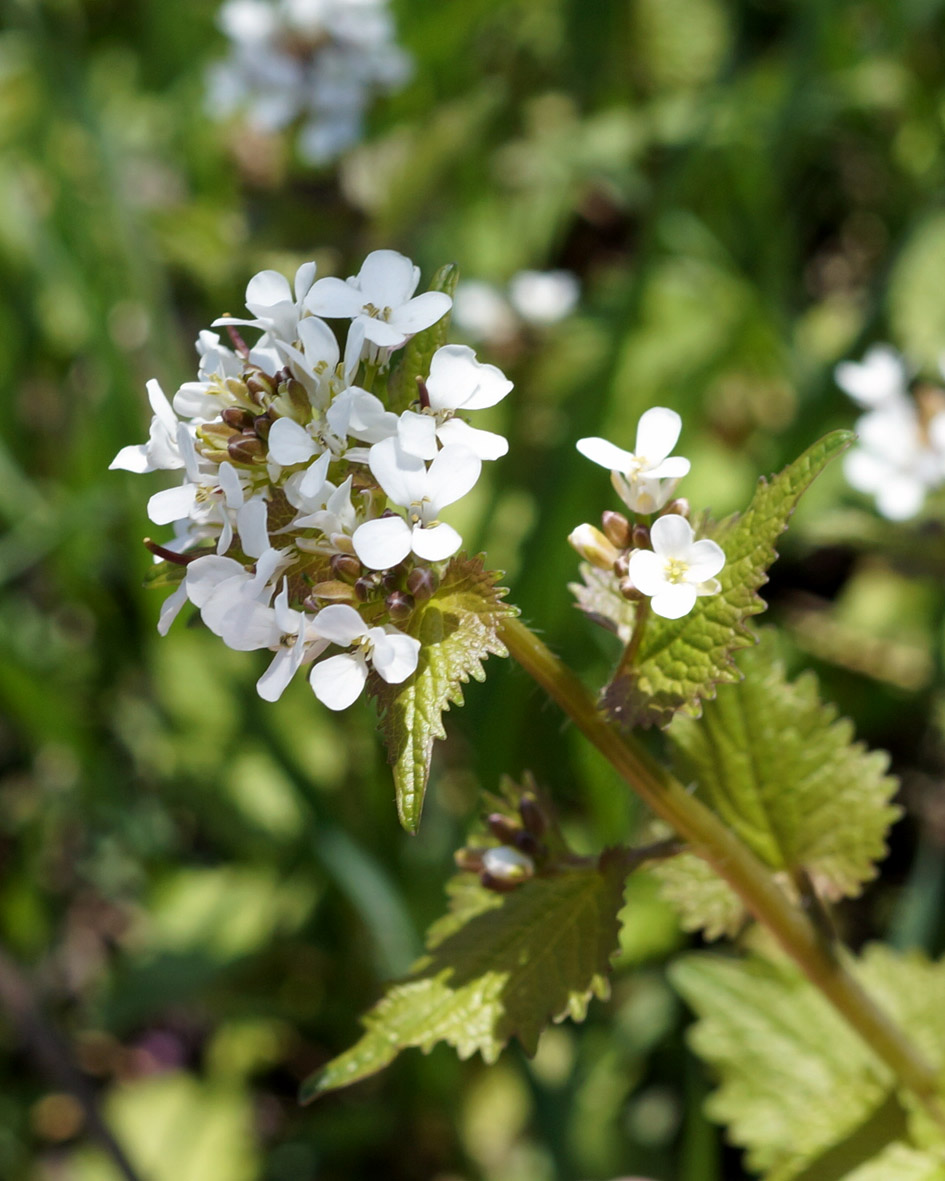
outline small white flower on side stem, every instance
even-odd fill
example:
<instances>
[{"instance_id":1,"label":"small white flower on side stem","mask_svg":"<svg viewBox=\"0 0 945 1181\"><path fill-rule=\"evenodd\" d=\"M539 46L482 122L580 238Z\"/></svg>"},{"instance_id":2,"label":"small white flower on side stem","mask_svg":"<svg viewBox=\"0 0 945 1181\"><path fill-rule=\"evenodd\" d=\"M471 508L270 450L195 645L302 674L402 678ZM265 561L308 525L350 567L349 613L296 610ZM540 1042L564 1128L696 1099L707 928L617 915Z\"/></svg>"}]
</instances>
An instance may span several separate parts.
<instances>
[{"instance_id":1,"label":"small white flower on side stem","mask_svg":"<svg viewBox=\"0 0 945 1181\"><path fill-rule=\"evenodd\" d=\"M654 521L650 531L652 550L636 550L630 555L628 572L630 580L639 591L650 598L653 612L663 618L678 619L692 610L697 597L718 593L721 588L715 576L725 565L725 554L718 544L708 539L694 540L692 527L683 516L668 514Z\"/></svg>"},{"instance_id":2,"label":"small white flower on side stem","mask_svg":"<svg viewBox=\"0 0 945 1181\"><path fill-rule=\"evenodd\" d=\"M368 665L371 664L380 677L391 684L400 684L416 670L421 642L392 627L368 627L353 607L342 604L333 604L322 609L315 617L312 626L325 640L353 650L316 663L310 675L310 684L317 698L330 709L341 710L353 703L362 692L368 676Z\"/></svg>"},{"instance_id":3,"label":"small white flower on side stem","mask_svg":"<svg viewBox=\"0 0 945 1181\"><path fill-rule=\"evenodd\" d=\"M670 455L681 431L681 417L674 411L664 407L655 407L646 411L639 421L634 452L628 452L599 437L582 438L576 444L578 450L593 462L612 471L613 486L632 512L649 514L657 511L665 505L673 494L677 481L688 473L691 464L688 459Z\"/></svg>"},{"instance_id":4,"label":"small white flower on side stem","mask_svg":"<svg viewBox=\"0 0 945 1181\"><path fill-rule=\"evenodd\" d=\"M147 391L153 415L149 433L149 441L145 444L124 446L109 465L109 470L119 469L141 474L161 470L175 470L185 467L179 444L179 433L181 425L159 383L154 379L147 381Z\"/></svg>"},{"instance_id":5,"label":"small white flower on side stem","mask_svg":"<svg viewBox=\"0 0 945 1181\"><path fill-rule=\"evenodd\" d=\"M399 516L382 517L362 524L351 539L358 558L370 569L387 569L400 563L411 551L427 561L442 561L455 553L463 542L460 534L448 524L438 521L439 512L465 495L475 484L481 471L481 460L466 447L455 445L444 447L428 467L422 459L405 451L397 439L389 438L371 448L370 459L371 472L392 502L408 510L409 521Z\"/></svg>"}]
</instances>

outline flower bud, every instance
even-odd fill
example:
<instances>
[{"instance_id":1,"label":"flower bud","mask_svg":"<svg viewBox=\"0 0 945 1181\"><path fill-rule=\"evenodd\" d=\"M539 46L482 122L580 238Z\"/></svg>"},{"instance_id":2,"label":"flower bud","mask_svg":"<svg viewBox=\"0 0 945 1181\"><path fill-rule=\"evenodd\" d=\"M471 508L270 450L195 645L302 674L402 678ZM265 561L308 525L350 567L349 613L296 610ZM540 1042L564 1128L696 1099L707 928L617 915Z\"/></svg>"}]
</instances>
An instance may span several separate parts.
<instances>
[{"instance_id":1,"label":"flower bud","mask_svg":"<svg viewBox=\"0 0 945 1181\"><path fill-rule=\"evenodd\" d=\"M613 571L618 578L625 578L628 572L629 566L629 553L622 553L615 562L613 566Z\"/></svg>"},{"instance_id":2,"label":"flower bud","mask_svg":"<svg viewBox=\"0 0 945 1181\"><path fill-rule=\"evenodd\" d=\"M676 514L688 519L690 512L690 504L687 498L677 498L672 501L662 510L661 515L666 514Z\"/></svg>"},{"instance_id":3,"label":"flower bud","mask_svg":"<svg viewBox=\"0 0 945 1181\"><path fill-rule=\"evenodd\" d=\"M383 572L381 576L381 582L385 590L391 591L400 589L404 571L402 564L397 566L390 568Z\"/></svg>"},{"instance_id":4,"label":"flower bud","mask_svg":"<svg viewBox=\"0 0 945 1181\"><path fill-rule=\"evenodd\" d=\"M264 399L272 398L277 390L271 378L260 370L255 370L247 377L245 383L245 389L254 403L262 405Z\"/></svg>"},{"instance_id":5,"label":"flower bud","mask_svg":"<svg viewBox=\"0 0 945 1181\"><path fill-rule=\"evenodd\" d=\"M352 585L361 577L363 570L361 563L355 556L347 553L335 553L331 558L329 563L332 571L336 578Z\"/></svg>"},{"instance_id":6,"label":"flower bud","mask_svg":"<svg viewBox=\"0 0 945 1181\"><path fill-rule=\"evenodd\" d=\"M535 867L531 858L518 850L505 845L487 849L482 853L482 864L483 872L495 880L504 884L521 882L533 876Z\"/></svg>"},{"instance_id":7,"label":"flower bud","mask_svg":"<svg viewBox=\"0 0 945 1181\"><path fill-rule=\"evenodd\" d=\"M602 514L602 527L605 535L618 549L627 549L631 543L631 528L628 520L623 514L608 510Z\"/></svg>"},{"instance_id":8,"label":"flower bud","mask_svg":"<svg viewBox=\"0 0 945 1181\"><path fill-rule=\"evenodd\" d=\"M262 439L267 439L274 419L268 413L256 416L253 421L253 427L256 434Z\"/></svg>"},{"instance_id":9,"label":"flower bud","mask_svg":"<svg viewBox=\"0 0 945 1181\"><path fill-rule=\"evenodd\" d=\"M234 400L245 403L251 396L248 391L248 387L246 383L238 378L230 377L223 382L224 387Z\"/></svg>"},{"instance_id":10,"label":"flower bud","mask_svg":"<svg viewBox=\"0 0 945 1181\"><path fill-rule=\"evenodd\" d=\"M500 813L496 812L489 814L486 818L486 824L493 836L504 844L512 844L521 828L512 820Z\"/></svg>"},{"instance_id":11,"label":"flower bud","mask_svg":"<svg viewBox=\"0 0 945 1181\"><path fill-rule=\"evenodd\" d=\"M435 594L439 581L435 573L427 567L415 567L408 575L406 581L406 590L419 602L426 601Z\"/></svg>"},{"instance_id":12,"label":"flower bud","mask_svg":"<svg viewBox=\"0 0 945 1181\"><path fill-rule=\"evenodd\" d=\"M482 867L483 849L469 847L456 850L454 854L454 862L460 871L480 872Z\"/></svg>"},{"instance_id":13,"label":"flower bud","mask_svg":"<svg viewBox=\"0 0 945 1181\"><path fill-rule=\"evenodd\" d=\"M231 406L222 411L221 417L224 423L235 430L240 431L253 427L254 419L252 412L241 407Z\"/></svg>"},{"instance_id":14,"label":"flower bud","mask_svg":"<svg viewBox=\"0 0 945 1181\"><path fill-rule=\"evenodd\" d=\"M402 622L410 617L415 607L414 599L403 591L395 590L387 598L385 602L391 618L395 622Z\"/></svg>"},{"instance_id":15,"label":"flower bud","mask_svg":"<svg viewBox=\"0 0 945 1181\"><path fill-rule=\"evenodd\" d=\"M644 597L629 578L625 578L619 585L620 595L629 601L641 601Z\"/></svg>"},{"instance_id":16,"label":"flower bud","mask_svg":"<svg viewBox=\"0 0 945 1181\"><path fill-rule=\"evenodd\" d=\"M355 552L351 538L347 535L343 533L331 533L328 538L337 552L355 556Z\"/></svg>"},{"instance_id":17,"label":"flower bud","mask_svg":"<svg viewBox=\"0 0 945 1181\"><path fill-rule=\"evenodd\" d=\"M279 390L280 395L286 395L297 410L310 413L311 404L308 394L304 386L296 378L289 378L285 383L280 383Z\"/></svg>"},{"instance_id":18,"label":"flower bud","mask_svg":"<svg viewBox=\"0 0 945 1181\"><path fill-rule=\"evenodd\" d=\"M525 828L534 835L540 837L547 830L547 818L536 797L526 793L519 802L519 811Z\"/></svg>"},{"instance_id":19,"label":"flower bud","mask_svg":"<svg viewBox=\"0 0 945 1181\"><path fill-rule=\"evenodd\" d=\"M266 455L266 445L256 436L239 435L231 438L227 445L227 452L233 461L244 464L251 464L262 462Z\"/></svg>"},{"instance_id":20,"label":"flower bud","mask_svg":"<svg viewBox=\"0 0 945 1181\"><path fill-rule=\"evenodd\" d=\"M335 580L327 580L315 584L303 604L308 610L318 610L323 601L336 602L352 602L356 596L351 586L346 583Z\"/></svg>"},{"instance_id":21,"label":"flower bud","mask_svg":"<svg viewBox=\"0 0 945 1181\"><path fill-rule=\"evenodd\" d=\"M620 553L608 538L592 525L585 523L577 527L568 537L568 542L578 553L583 558L599 569L611 570Z\"/></svg>"},{"instance_id":22,"label":"flower bud","mask_svg":"<svg viewBox=\"0 0 945 1181\"><path fill-rule=\"evenodd\" d=\"M633 526L632 535L632 542L633 548L640 549L646 549L650 548L650 532L648 527L642 523L638 523Z\"/></svg>"},{"instance_id":23,"label":"flower bud","mask_svg":"<svg viewBox=\"0 0 945 1181\"><path fill-rule=\"evenodd\" d=\"M354 596L361 602L366 602L375 597L378 589L378 583L373 575L365 575L357 579L354 585Z\"/></svg>"},{"instance_id":24,"label":"flower bud","mask_svg":"<svg viewBox=\"0 0 945 1181\"><path fill-rule=\"evenodd\" d=\"M521 830L516 833L513 843L515 848L533 859L541 857L546 851L544 847L533 834L524 830Z\"/></svg>"}]
</instances>

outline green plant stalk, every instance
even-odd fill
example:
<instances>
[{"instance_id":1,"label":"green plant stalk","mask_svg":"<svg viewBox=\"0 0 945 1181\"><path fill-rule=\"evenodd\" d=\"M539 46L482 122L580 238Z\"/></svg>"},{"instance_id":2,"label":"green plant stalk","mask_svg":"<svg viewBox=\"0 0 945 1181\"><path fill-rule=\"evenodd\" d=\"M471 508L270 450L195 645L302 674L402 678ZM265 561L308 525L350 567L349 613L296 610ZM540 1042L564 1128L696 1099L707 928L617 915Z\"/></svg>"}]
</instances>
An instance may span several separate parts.
<instances>
[{"instance_id":1,"label":"green plant stalk","mask_svg":"<svg viewBox=\"0 0 945 1181\"><path fill-rule=\"evenodd\" d=\"M940 1104L938 1071L866 993L807 915L790 901L763 863L708 809L631 737L622 734L603 719L593 698L573 672L521 621L515 618L503 620L499 634L515 660L545 689L646 804L728 883L756 919L767 927L812 983L859 1034L904 1086L913 1092L939 1123L945 1124L945 1111Z\"/></svg>"}]
</instances>

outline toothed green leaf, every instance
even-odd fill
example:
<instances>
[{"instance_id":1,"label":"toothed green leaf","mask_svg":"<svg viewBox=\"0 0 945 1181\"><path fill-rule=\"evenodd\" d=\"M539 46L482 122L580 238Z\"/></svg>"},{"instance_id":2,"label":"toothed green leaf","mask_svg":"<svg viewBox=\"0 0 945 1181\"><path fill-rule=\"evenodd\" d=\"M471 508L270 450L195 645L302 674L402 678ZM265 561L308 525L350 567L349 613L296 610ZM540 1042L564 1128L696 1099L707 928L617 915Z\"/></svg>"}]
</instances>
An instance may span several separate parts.
<instances>
[{"instance_id":1,"label":"toothed green leaf","mask_svg":"<svg viewBox=\"0 0 945 1181\"><path fill-rule=\"evenodd\" d=\"M387 386L389 407L398 413L405 409L418 398L417 378L426 378L429 374L431 358L436 350L447 343L451 314L449 310L442 318L428 328L411 337L400 355L400 362L391 375ZM456 264L449 263L440 267L432 277L428 291L442 292L452 296L458 283L459 270Z\"/></svg>"},{"instance_id":2,"label":"toothed green leaf","mask_svg":"<svg viewBox=\"0 0 945 1181\"><path fill-rule=\"evenodd\" d=\"M392 685L373 675L369 687L381 711L381 729L393 769L400 822L410 832L418 829L435 739L446 737L441 716L451 703L463 705L462 683L485 679L482 662L489 654L507 656L507 649L497 636L500 621L517 613L515 608L501 601L506 591L495 586L496 572L483 570L482 557L468 559L462 554L451 561L434 596L416 609L402 630L422 641L417 670L405 683Z\"/></svg>"},{"instance_id":3,"label":"toothed green leaf","mask_svg":"<svg viewBox=\"0 0 945 1181\"><path fill-rule=\"evenodd\" d=\"M773 545L784 529L801 495L829 461L849 446L855 436L846 431L836 431L821 439L771 481L761 480L748 510L705 530L725 551L726 563L719 575L721 592L698 598L692 612L674 621L651 615L633 666L620 674L605 688L601 702L611 718L626 727L666 725L679 709L698 717L702 701L714 697L717 685L737 680L732 653L754 642L745 621L766 608L757 591L767 580L766 572L778 555Z\"/></svg>"},{"instance_id":4,"label":"toothed green leaf","mask_svg":"<svg viewBox=\"0 0 945 1181\"><path fill-rule=\"evenodd\" d=\"M745 923L747 912L741 899L721 877L701 858L691 853L682 853L677 856L652 866L651 871L660 883L661 893L676 909L683 929L687 931L700 931L706 940L715 940L724 936L734 937Z\"/></svg>"},{"instance_id":5,"label":"toothed green leaf","mask_svg":"<svg viewBox=\"0 0 945 1181\"><path fill-rule=\"evenodd\" d=\"M710 1118L728 1125L729 1138L746 1149L749 1167L776 1181L939 1181L945 1158L941 1133L929 1132L929 1121L911 1109L908 1096L898 1096L890 1072L815 988L788 962L775 963L756 957L743 961L700 953L680 960L670 970L671 981L700 1018L689 1034L694 1051L711 1065L721 1083L705 1105ZM940 1064L945 1055L945 963L932 964L919 954L900 955L876 945L851 967L863 986L933 1063Z\"/></svg>"},{"instance_id":6,"label":"toothed green leaf","mask_svg":"<svg viewBox=\"0 0 945 1181\"><path fill-rule=\"evenodd\" d=\"M799 870L808 876L821 896L832 899L858 895L864 882L876 875L875 862L885 855L887 830L901 813L890 802L898 783L886 773L888 757L853 741L852 724L819 700L816 678L807 672L791 684L777 658L775 638L768 632L759 645L738 655L738 668L745 678L736 684L721 686L715 699L706 703L700 720L678 715L667 730L673 748L675 769L684 782L694 783L698 794L768 867L791 881ZM716 934L720 932L718 889L709 881L700 897L697 880L691 874L682 893L685 914L690 926L702 919ZM663 866L656 870L664 879L680 888L679 867Z\"/></svg>"},{"instance_id":7,"label":"toothed green leaf","mask_svg":"<svg viewBox=\"0 0 945 1181\"><path fill-rule=\"evenodd\" d=\"M541 1031L551 1021L569 1016L582 1021L591 996L606 997L608 964L618 944L617 914L622 905L625 868L620 858L602 857L600 866L575 867L530 880L509 894L487 891L472 874L460 875L452 884L454 903L450 914L430 928L428 950L407 978L391 986L386 995L363 1019L366 1031L358 1043L312 1076L302 1088L303 1101L362 1079L385 1067L405 1048L418 1047L427 1052L441 1040L451 1044L463 1060L478 1051L487 1062L493 1062L513 1035L519 1039L527 1053L534 1054Z\"/></svg>"}]
</instances>

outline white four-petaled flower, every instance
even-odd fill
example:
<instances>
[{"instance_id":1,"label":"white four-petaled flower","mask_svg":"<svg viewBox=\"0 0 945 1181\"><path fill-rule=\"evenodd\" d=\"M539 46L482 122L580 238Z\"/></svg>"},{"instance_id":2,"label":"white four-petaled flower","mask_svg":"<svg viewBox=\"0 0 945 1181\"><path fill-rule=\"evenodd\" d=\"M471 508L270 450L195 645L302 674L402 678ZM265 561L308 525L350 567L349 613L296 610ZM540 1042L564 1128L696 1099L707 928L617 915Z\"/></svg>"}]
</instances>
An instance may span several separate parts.
<instances>
[{"instance_id":1,"label":"white four-petaled flower","mask_svg":"<svg viewBox=\"0 0 945 1181\"><path fill-rule=\"evenodd\" d=\"M444 447L429 466L420 458L405 451L396 438L389 438L371 447L369 463L371 472L391 501L407 510L407 520L400 516L382 517L362 524L351 538L358 558L371 569L387 569L398 564L411 552L429 561L442 561L454 554L462 543L461 535L451 526L438 520L440 510L461 498L475 485L481 471L481 459L466 447L455 445Z\"/></svg>"},{"instance_id":2,"label":"white four-petaled flower","mask_svg":"<svg viewBox=\"0 0 945 1181\"><path fill-rule=\"evenodd\" d=\"M389 625L385 627L368 627L353 607L342 604L333 604L322 609L314 619L314 628L325 640L353 650L316 663L310 675L310 684L317 698L332 710L342 710L354 702L365 687L369 662L381 678L391 684L400 684L416 671L421 642Z\"/></svg>"},{"instance_id":3,"label":"white four-petaled flower","mask_svg":"<svg viewBox=\"0 0 945 1181\"><path fill-rule=\"evenodd\" d=\"M687 474L691 466L687 458L669 456L681 432L681 418L675 411L664 407L655 407L646 411L639 420L634 452L628 452L599 437L581 438L575 446L583 455L611 472L616 490L630 509L637 513L653 513L663 507L672 495L678 479Z\"/></svg>"},{"instance_id":4,"label":"white four-petaled flower","mask_svg":"<svg viewBox=\"0 0 945 1181\"><path fill-rule=\"evenodd\" d=\"M628 575L634 586L643 594L651 598L651 607L655 614L671 619L679 618L690 612L698 596L717 594L721 588L716 576L725 564L725 554L716 542L706 539L695 541L691 524L678 514L668 514L656 519L650 530L652 550L635 550L630 554Z\"/></svg>"}]
</instances>

